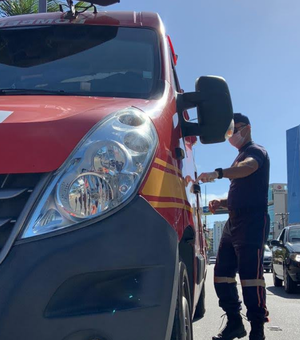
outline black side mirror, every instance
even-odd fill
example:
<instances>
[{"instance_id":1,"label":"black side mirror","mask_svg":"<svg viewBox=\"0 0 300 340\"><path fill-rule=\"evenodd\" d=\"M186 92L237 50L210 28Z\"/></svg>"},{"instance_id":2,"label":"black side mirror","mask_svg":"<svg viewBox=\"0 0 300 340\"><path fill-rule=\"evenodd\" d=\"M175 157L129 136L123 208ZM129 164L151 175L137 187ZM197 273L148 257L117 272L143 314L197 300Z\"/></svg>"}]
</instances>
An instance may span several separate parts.
<instances>
[{"instance_id":1,"label":"black side mirror","mask_svg":"<svg viewBox=\"0 0 300 340\"><path fill-rule=\"evenodd\" d=\"M232 135L234 126L233 119L233 111L229 89L225 80L221 77L209 76L204 76L196 79L196 92L178 94L177 99L177 109L180 117L183 136L199 136L200 140L203 144L216 143L225 141L228 136ZM185 120L183 113L186 109L197 107L198 123L192 123Z\"/></svg>"},{"instance_id":2,"label":"black side mirror","mask_svg":"<svg viewBox=\"0 0 300 340\"><path fill-rule=\"evenodd\" d=\"M277 240L272 240L271 243L272 246L277 246L278 247L282 246L282 242L281 242Z\"/></svg>"}]
</instances>

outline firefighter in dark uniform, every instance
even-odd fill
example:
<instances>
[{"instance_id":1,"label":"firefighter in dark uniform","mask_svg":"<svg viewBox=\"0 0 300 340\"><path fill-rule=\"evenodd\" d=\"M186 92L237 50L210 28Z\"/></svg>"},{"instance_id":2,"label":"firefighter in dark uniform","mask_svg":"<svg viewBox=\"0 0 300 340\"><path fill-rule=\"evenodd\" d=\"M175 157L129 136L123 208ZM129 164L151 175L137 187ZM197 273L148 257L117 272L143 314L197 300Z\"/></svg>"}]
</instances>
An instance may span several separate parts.
<instances>
[{"instance_id":1,"label":"firefighter in dark uniform","mask_svg":"<svg viewBox=\"0 0 300 340\"><path fill-rule=\"evenodd\" d=\"M227 314L227 323L225 327L214 339L230 340L243 337L246 333L240 313L241 307L237 289L237 283L235 278L237 271L239 272L244 302L247 308L247 317L251 324L250 340L264 340L264 323L268 321L268 312L266 306L266 296L265 283L263 275L263 257L264 247L269 231L270 221L267 211L270 161L266 150L252 141L251 136L251 126L248 118L241 114L234 114L235 127L233 136L228 141L239 150L239 154L230 168L223 169L219 168L212 172L201 174L197 179L207 183L218 178L228 178L231 182L227 199L214 200L208 203L212 214L220 207L228 208L229 218L224 228L218 252L214 273L214 283L220 306Z\"/></svg>"}]
</instances>

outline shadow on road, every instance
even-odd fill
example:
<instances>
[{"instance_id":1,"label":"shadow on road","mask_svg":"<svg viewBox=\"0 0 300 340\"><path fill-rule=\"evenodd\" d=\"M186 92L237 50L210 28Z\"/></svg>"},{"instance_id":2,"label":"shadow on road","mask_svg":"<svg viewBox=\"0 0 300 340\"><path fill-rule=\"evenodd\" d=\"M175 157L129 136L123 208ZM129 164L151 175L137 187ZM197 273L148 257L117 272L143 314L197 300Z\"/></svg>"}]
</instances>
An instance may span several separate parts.
<instances>
[{"instance_id":1,"label":"shadow on road","mask_svg":"<svg viewBox=\"0 0 300 340\"><path fill-rule=\"evenodd\" d=\"M286 299L300 299L300 287L298 286L297 292L294 294L290 294L286 293L283 287L268 286L267 288L266 286L266 290L272 293L273 294Z\"/></svg>"}]
</instances>

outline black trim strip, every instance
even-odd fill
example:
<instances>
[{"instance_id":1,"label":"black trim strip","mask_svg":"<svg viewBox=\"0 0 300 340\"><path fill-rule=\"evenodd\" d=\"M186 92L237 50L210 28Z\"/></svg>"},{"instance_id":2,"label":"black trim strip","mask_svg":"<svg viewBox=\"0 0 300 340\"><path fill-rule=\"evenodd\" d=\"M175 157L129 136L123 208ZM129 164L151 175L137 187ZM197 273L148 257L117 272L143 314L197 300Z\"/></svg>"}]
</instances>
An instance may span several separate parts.
<instances>
[{"instance_id":1,"label":"black trim strip","mask_svg":"<svg viewBox=\"0 0 300 340\"><path fill-rule=\"evenodd\" d=\"M28 188L24 188L22 189L0 189L0 200L9 199L16 197L20 195L26 191L28 190Z\"/></svg>"},{"instance_id":2,"label":"black trim strip","mask_svg":"<svg viewBox=\"0 0 300 340\"><path fill-rule=\"evenodd\" d=\"M9 219L0 219L0 228L11 221L10 217Z\"/></svg>"},{"instance_id":3,"label":"black trim strip","mask_svg":"<svg viewBox=\"0 0 300 340\"><path fill-rule=\"evenodd\" d=\"M9 252L15 241L22 228L25 221L30 211L48 180L51 175L51 174L46 173L48 174L43 175L30 196L26 204L16 222L10 234L10 235L5 244L1 250L0 255L0 264L3 262Z\"/></svg>"}]
</instances>

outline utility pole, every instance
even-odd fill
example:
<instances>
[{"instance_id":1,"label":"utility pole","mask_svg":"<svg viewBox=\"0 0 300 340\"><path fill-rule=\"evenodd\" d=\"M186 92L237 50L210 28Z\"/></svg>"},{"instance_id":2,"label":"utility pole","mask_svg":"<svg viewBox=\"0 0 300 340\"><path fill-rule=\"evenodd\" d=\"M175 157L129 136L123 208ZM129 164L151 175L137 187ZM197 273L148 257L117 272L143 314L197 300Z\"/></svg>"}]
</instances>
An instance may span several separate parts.
<instances>
[{"instance_id":1,"label":"utility pole","mask_svg":"<svg viewBox=\"0 0 300 340\"><path fill-rule=\"evenodd\" d=\"M280 216L281 222L282 227L283 225L283 229L286 225L287 218L289 214L290 213L275 213L275 215Z\"/></svg>"},{"instance_id":2,"label":"utility pole","mask_svg":"<svg viewBox=\"0 0 300 340\"><path fill-rule=\"evenodd\" d=\"M206 184L205 186L205 206L207 206L207 202L206 193ZM207 215L205 215L205 224L207 227Z\"/></svg>"},{"instance_id":3,"label":"utility pole","mask_svg":"<svg viewBox=\"0 0 300 340\"><path fill-rule=\"evenodd\" d=\"M39 13L46 13L47 11L47 0L39 0Z\"/></svg>"}]
</instances>

